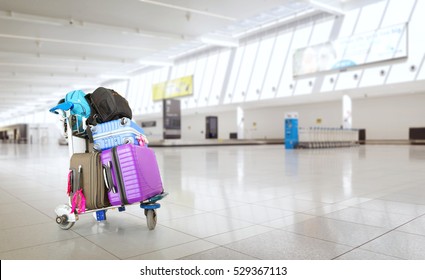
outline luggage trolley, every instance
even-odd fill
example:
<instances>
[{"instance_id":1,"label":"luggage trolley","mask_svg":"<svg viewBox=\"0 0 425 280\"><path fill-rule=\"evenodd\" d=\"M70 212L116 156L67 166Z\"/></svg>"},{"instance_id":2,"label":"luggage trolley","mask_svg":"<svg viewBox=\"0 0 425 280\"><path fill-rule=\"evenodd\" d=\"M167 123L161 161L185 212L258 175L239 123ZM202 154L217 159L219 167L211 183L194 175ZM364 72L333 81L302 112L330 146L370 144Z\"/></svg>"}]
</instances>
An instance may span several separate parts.
<instances>
[{"instance_id":1,"label":"luggage trolley","mask_svg":"<svg viewBox=\"0 0 425 280\"><path fill-rule=\"evenodd\" d=\"M87 127L86 126L85 121L80 121L83 123L78 123L79 121L70 111L73 105L69 103L69 107L59 108L57 106L51 109L50 112L60 115L63 122L64 122L65 136L68 140L69 156L70 157L77 152L87 152L89 149L88 141L85 137L84 132ZM101 221L106 220L106 211L109 209L114 209L118 208L118 212L126 211L125 205L117 206L113 206L91 210L87 210L82 213L77 214L77 211L72 212L71 203L71 196L68 204L59 205L55 208L56 218L56 222L61 229L66 230L70 229L79 219L79 215L84 214L92 213L97 221ZM156 227L157 219L156 211L161 205L157 202L168 195L165 191L159 194L140 202L140 206L144 211L147 221L147 226L151 231Z\"/></svg>"}]
</instances>

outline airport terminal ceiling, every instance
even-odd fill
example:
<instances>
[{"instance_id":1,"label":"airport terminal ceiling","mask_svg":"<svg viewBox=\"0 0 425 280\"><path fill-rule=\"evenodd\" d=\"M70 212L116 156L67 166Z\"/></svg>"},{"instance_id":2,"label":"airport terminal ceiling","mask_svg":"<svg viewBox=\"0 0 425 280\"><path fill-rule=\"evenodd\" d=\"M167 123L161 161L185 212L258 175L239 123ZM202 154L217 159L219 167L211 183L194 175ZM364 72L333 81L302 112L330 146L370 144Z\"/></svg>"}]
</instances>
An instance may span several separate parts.
<instances>
[{"instance_id":1,"label":"airport terminal ceiling","mask_svg":"<svg viewBox=\"0 0 425 280\"><path fill-rule=\"evenodd\" d=\"M248 38L260 33L287 25L308 20L315 17L342 17L351 10L371 4L388 1L367 0L306 0L302 1L288 0L249 1L245 0L220 1L160 0L114 0L72 1L60 0L56 1L42 0L1 0L0 5L0 85L0 121L27 113L43 110L63 96L67 92L74 89L92 90L98 86L113 81L128 80L134 73L171 65L198 52L215 48L233 48Z\"/></svg>"}]
</instances>

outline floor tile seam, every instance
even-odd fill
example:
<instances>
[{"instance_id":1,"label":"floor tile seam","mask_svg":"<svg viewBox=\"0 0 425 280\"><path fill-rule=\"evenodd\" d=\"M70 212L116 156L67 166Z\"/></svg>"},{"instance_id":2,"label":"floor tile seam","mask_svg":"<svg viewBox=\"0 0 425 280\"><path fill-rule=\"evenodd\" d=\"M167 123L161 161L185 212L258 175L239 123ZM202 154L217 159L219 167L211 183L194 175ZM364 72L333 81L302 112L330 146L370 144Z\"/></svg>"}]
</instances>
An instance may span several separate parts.
<instances>
[{"instance_id":1,"label":"floor tile seam","mask_svg":"<svg viewBox=\"0 0 425 280\"><path fill-rule=\"evenodd\" d=\"M72 231L82 237L90 237L98 235L106 235L114 233L115 232L109 231L100 233L98 232L96 233L82 234L77 231L78 229L74 228L72 228L68 230ZM132 225L125 227L125 229L129 229L131 230L140 227L145 227L142 224L140 225ZM77 220L76 223L78 222ZM162 224L161 226L163 226ZM147 226L146 227L147 229Z\"/></svg>"},{"instance_id":2,"label":"floor tile seam","mask_svg":"<svg viewBox=\"0 0 425 280\"><path fill-rule=\"evenodd\" d=\"M290 210L286 210L278 208L273 208L264 206L264 207L272 209L281 210L289 212L293 212L289 214L285 214L285 215L278 218L273 218L273 219L260 222L254 222L243 219L237 217L233 217L229 215L221 214L211 211L206 212L208 213L218 215L220 216L229 218L244 222L250 223L254 225L262 225L263 223L267 223L287 217L288 217L297 213L295 212ZM227 209L218 210L221 211L231 208L225 208ZM259 205L255 205L253 206L257 206Z\"/></svg>"},{"instance_id":3,"label":"floor tile seam","mask_svg":"<svg viewBox=\"0 0 425 280\"><path fill-rule=\"evenodd\" d=\"M322 241L328 243L335 244L348 247L353 248L353 245L351 245L339 243L332 241L316 237L309 236L301 233L289 231L284 229L277 229L275 230L281 231L285 233L287 233L297 235L303 237L305 237L311 239Z\"/></svg>"},{"instance_id":4,"label":"floor tile seam","mask_svg":"<svg viewBox=\"0 0 425 280\"><path fill-rule=\"evenodd\" d=\"M57 201L55 200L59 197L55 197L55 195L53 195L53 196L45 198L29 198L24 196L24 199L20 198L19 197L19 201L23 202L29 205L31 204L29 203L38 203L43 202L47 200L51 200L53 204L53 200ZM62 202L57 203L58 207L60 205L65 205L63 204L70 205L65 202L63 202L63 200L60 201Z\"/></svg>"},{"instance_id":5,"label":"floor tile seam","mask_svg":"<svg viewBox=\"0 0 425 280\"><path fill-rule=\"evenodd\" d=\"M409 198L415 198L424 199L425 201L425 195L423 194L421 194L417 193L419 194L405 193L398 192L396 193L390 194L392 195L405 196ZM403 202L401 201L395 201L390 199L386 199L380 198L383 200L387 200L397 202ZM418 205L422 205L424 204L420 204Z\"/></svg>"},{"instance_id":6,"label":"floor tile seam","mask_svg":"<svg viewBox=\"0 0 425 280\"><path fill-rule=\"evenodd\" d=\"M16 178L17 177L21 177L18 179L23 178L27 178L24 176L19 172L15 174L13 174L14 176L12 177ZM10 175L10 173L7 173L7 175ZM13 168L12 170L14 170Z\"/></svg>"},{"instance_id":7,"label":"floor tile seam","mask_svg":"<svg viewBox=\"0 0 425 280\"><path fill-rule=\"evenodd\" d=\"M320 216L320 218L328 219L331 220L341 222L353 224L369 227L372 227L378 229L389 229L393 227L381 226L367 224L356 222L355 222L344 220L339 219L330 217ZM393 228L397 228L399 226L397 226Z\"/></svg>"},{"instance_id":8,"label":"floor tile seam","mask_svg":"<svg viewBox=\"0 0 425 280\"><path fill-rule=\"evenodd\" d=\"M391 202L396 204L400 204L411 205L416 206L425 207L425 205L423 204L414 203L408 202L399 201L386 199L382 199L382 197L384 197L388 195L389 194L386 194L380 197L377 197L373 198L365 202L375 201L373 200L378 200L384 202ZM415 197L417 196L413 195L411 196Z\"/></svg>"},{"instance_id":9,"label":"floor tile seam","mask_svg":"<svg viewBox=\"0 0 425 280\"><path fill-rule=\"evenodd\" d=\"M209 241L207 241L202 238L197 238L197 240L193 240L166 247L160 249L156 249L145 253L135 255L128 257L122 259L126 260L130 260L129 259L154 253L169 249L174 248L179 246L188 244L194 242L201 241L209 243L212 245L214 245L214 247L206 250L200 251L203 252L212 249L220 247L220 245L218 245ZM194 254L189 254L191 255L182 256L184 257L189 256ZM193 253L196 254L198 253Z\"/></svg>"},{"instance_id":10,"label":"floor tile seam","mask_svg":"<svg viewBox=\"0 0 425 280\"><path fill-rule=\"evenodd\" d=\"M393 230L396 232L410 234L410 235L414 235L420 237L425 237L425 233L423 234L421 234L410 232L397 229Z\"/></svg>"},{"instance_id":11,"label":"floor tile seam","mask_svg":"<svg viewBox=\"0 0 425 280\"><path fill-rule=\"evenodd\" d=\"M300 214L312 216L317 217L323 217L323 215L321 214L316 214L308 213L306 212L311 211L318 208L313 208L315 209L311 209L303 211L294 211L294 214Z\"/></svg>"},{"instance_id":12,"label":"floor tile seam","mask_svg":"<svg viewBox=\"0 0 425 280\"><path fill-rule=\"evenodd\" d=\"M217 210L200 210L195 208L191 208L197 211L202 211L202 213L199 213L186 216L179 217L177 218L167 219L167 221L182 219L184 218L197 216L202 215L208 214L212 214L220 216L223 216L214 212L218 211L222 211L230 208L219 209Z\"/></svg>"},{"instance_id":13,"label":"floor tile seam","mask_svg":"<svg viewBox=\"0 0 425 280\"><path fill-rule=\"evenodd\" d=\"M263 224L257 224L254 226L259 226L264 227L270 229L269 231L272 230L277 230L283 228L283 227L276 228L276 227L271 226ZM286 227L285 225L284 227Z\"/></svg>"},{"instance_id":14,"label":"floor tile seam","mask_svg":"<svg viewBox=\"0 0 425 280\"><path fill-rule=\"evenodd\" d=\"M397 228L399 228L407 224L420 217L425 216L425 214L423 214L401 225L382 234L362 244L352 249L351 251L355 249L359 248L381 237L389 233L394 231L399 232L401 231L397 231ZM395 257L399 257L390 255L388 256ZM343 255L343 254L336 257L337 258ZM381 253L379 252L374 252L377 253Z\"/></svg>"},{"instance_id":15,"label":"floor tile seam","mask_svg":"<svg viewBox=\"0 0 425 280\"><path fill-rule=\"evenodd\" d=\"M191 207L188 206L188 205L176 203L177 202L173 202L175 205L188 208L198 211L207 212L220 211L225 210L231 208L231 207L220 208L218 209L208 210L202 209ZM204 214L202 213L197 213L199 214L195 214L193 215ZM238 206L233 206L235 207L242 206L240 205L236 205ZM238 201L234 201L232 202L236 202ZM237 202L240 203L242 202Z\"/></svg>"},{"instance_id":16,"label":"floor tile seam","mask_svg":"<svg viewBox=\"0 0 425 280\"><path fill-rule=\"evenodd\" d=\"M365 248L357 248L353 249L353 250L357 249L365 251L372 253L374 253L386 256L395 258L401 260L406 260L408 259L404 259L397 256L393 256L386 253L378 252L373 251Z\"/></svg>"},{"instance_id":17,"label":"floor tile seam","mask_svg":"<svg viewBox=\"0 0 425 280\"><path fill-rule=\"evenodd\" d=\"M163 226L164 227L170 230L172 230L188 236L192 237L196 239L203 239L203 237L196 236L194 235L183 231L172 227L170 226L165 225L158 223L157 225ZM192 241L194 241L193 239Z\"/></svg>"},{"instance_id":18,"label":"floor tile seam","mask_svg":"<svg viewBox=\"0 0 425 280\"><path fill-rule=\"evenodd\" d=\"M276 221L283 219L281 218L274 219L272 220L264 223L256 224L256 225L270 228L277 229L282 229L289 226L304 222L314 218L320 217L322 216L311 215L313 214L307 214L299 212L294 212L294 214L289 215L282 218L288 217L292 215L295 215L300 214L308 216L313 216L305 220L301 220L301 221L290 224L280 227L277 228L272 226L266 225L266 224L275 222Z\"/></svg>"},{"instance_id":19,"label":"floor tile seam","mask_svg":"<svg viewBox=\"0 0 425 280\"><path fill-rule=\"evenodd\" d=\"M203 213L191 214L182 216L175 218L160 219L162 220L160 221L170 221L183 218L192 217L192 216L197 215L208 213L209 212L204 211ZM129 212L125 213L134 217L143 219L145 217L141 217L134 213ZM157 215L158 219L160 218L158 212ZM144 215L143 213L142 215ZM159 224L159 221L158 222Z\"/></svg>"},{"instance_id":20,"label":"floor tile seam","mask_svg":"<svg viewBox=\"0 0 425 280\"><path fill-rule=\"evenodd\" d=\"M225 217L244 222L250 223L254 225L255 223L238 218L236 218L217 213L217 211L223 211L232 208L237 207L241 206L240 205L238 206L228 207L223 209L211 210L201 210L194 208L190 208L197 211L201 211L203 213L199 213L187 215L176 218L165 219L164 221L173 221L186 218L198 216L207 214L211 214L216 215L221 217ZM137 217L136 214L128 212L127 214ZM290 213L288 216L291 215Z\"/></svg>"},{"instance_id":21,"label":"floor tile seam","mask_svg":"<svg viewBox=\"0 0 425 280\"><path fill-rule=\"evenodd\" d=\"M350 209L350 208L354 210L358 210L367 211L378 213L389 213L391 215L395 215L409 217L409 218L413 215L402 213L396 213L392 212L384 211L373 209L363 208L352 206L347 206L347 207L340 210L338 210L338 211ZM425 215L425 213L421 214L419 215ZM330 214L329 212L328 214Z\"/></svg>"},{"instance_id":22,"label":"floor tile seam","mask_svg":"<svg viewBox=\"0 0 425 280\"><path fill-rule=\"evenodd\" d=\"M292 209L287 209L274 206L265 206L264 204L260 204L250 203L256 206L261 206L265 207L279 210L288 211L296 213L306 214L308 214L304 212L315 210L313 209L318 209L318 208L331 206L333 204L325 203L330 205L316 207L312 208L308 208L307 210L296 210L296 211Z\"/></svg>"},{"instance_id":23,"label":"floor tile seam","mask_svg":"<svg viewBox=\"0 0 425 280\"><path fill-rule=\"evenodd\" d=\"M353 206L349 206L351 207L364 210L376 211L378 212L394 214L401 215L406 215L407 217L407 214L398 212L392 212L394 211L389 212L389 211L380 210L365 208ZM425 215L425 211L420 214L415 214L420 216ZM418 205L421 206L425 206L425 205Z\"/></svg>"},{"instance_id":24,"label":"floor tile seam","mask_svg":"<svg viewBox=\"0 0 425 280\"><path fill-rule=\"evenodd\" d=\"M4 182L0 182L4 185L4 187L0 187L6 191L10 189L16 190L17 189L28 189L40 187L46 187L50 189L55 189L60 187L56 186L52 186L51 183L31 183L31 185L23 185L23 182L22 181L11 183ZM34 178L30 181L33 182L34 182ZM63 189L62 186L61 189Z\"/></svg>"},{"instance_id":25,"label":"floor tile seam","mask_svg":"<svg viewBox=\"0 0 425 280\"><path fill-rule=\"evenodd\" d=\"M47 224L51 224L51 221L47 222L47 221L45 222L40 222L32 224L22 225L12 227L4 228L0 228L0 233L3 232L7 231L12 230L28 227L39 225Z\"/></svg>"},{"instance_id":26,"label":"floor tile seam","mask_svg":"<svg viewBox=\"0 0 425 280\"><path fill-rule=\"evenodd\" d=\"M330 213L318 214L312 214L308 212L313 211L321 208L323 207L316 207L318 208L307 209L309 210L297 211L297 212L301 214L317 216L318 217L323 217L325 215L335 212L343 210L349 207L342 208L334 211L328 212ZM332 204L334 205L329 205L332 206L339 206L336 204ZM324 206L327 207L329 206Z\"/></svg>"},{"instance_id":27,"label":"floor tile seam","mask_svg":"<svg viewBox=\"0 0 425 280\"><path fill-rule=\"evenodd\" d=\"M33 209L37 212L43 215L44 216L45 216L52 220L53 218L40 210L37 208L36 208L30 204L29 205L28 201L25 201L14 195L9 193L8 191L9 195L10 195L19 201L19 202L24 204L29 207ZM31 200L34 201L39 201L37 200ZM54 212L53 210L52 213ZM42 200L41 198L40 200Z\"/></svg>"},{"instance_id":28,"label":"floor tile seam","mask_svg":"<svg viewBox=\"0 0 425 280\"><path fill-rule=\"evenodd\" d=\"M7 190L5 190L6 193L14 198L20 202L24 203L32 208L36 209L37 210L36 208L35 208L31 205L27 203L28 200L24 200L22 199L20 195L17 195L12 193ZM30 201L39 201L46 200L42 198L40 199L29 200ZM35 193L37 193L36 189L34 192ZM50 190L48 191L44 191L47 192L52 191Z\"/></svg>"},{"instance_id":29,"label":"floor tile seam","mask_svg":"<svg viewBox=\"0 0 425 280\"><path fill-rule=\"evenodd\" d=\"M357 245L348 244L340 243L333 241L317 237L310 236L302 233L289 231L290 230L285 230L285 228L281 229L276 229L283 231L287 233L290 233L298 235L305 237L314 239L324 241L326 242L335 244L350 247L357 247ZM360 245L361 246L365 244Z\"/></svg>"},{"instance_id":30,"label":"floor tile seam","mask_svg":"<svg viewBox=\"0 0 425 280\"><path fill-rule=\"evenodd\" d=\"M382 198L388 195L386 195L381 197L380 196L379 200L387 201L397 203L410 204L412 205L425 207L425 202L424 204L418 203L409 202L401 201L392 199L388 199ZM421 197L422 200L422 196L418 195L410 195L408 196L415 197ZM423 196L424 197L425 199L425 196Z\"/></svg>"},{"instance_id":31,"label":"floor tile seam","mask_svg":"<svg viewBox=\"0 0 425 280\"><path fill-rule=\"evenodd\" d=\"M253 258L256 260L260 260L262 259L255 256L253 256L247 253L236 250L232 248L225 246L231 244L232 243L228 243L230 244L221 245L218 247L221 248L227 249L240 254Z\"/></svg>"},{"instance_id":32,"label":"floor tile seam","mask_svg":"<svg viewBox=\"0 0 425 280\"><path fill-rule=\"evenodd\" d=\"M311 200L303 199L299 199L294 197L294 195L287 195L289 196L285 196L271 199L267 200L264 200L260 202L265 202L273 200L276 200L282 198L287 198L291 197L295 200L299 200L305 202L311 202L316 203L329 204L324 206L319 206L322 207L328 206L334 204L334 203L319 202Z\"/></svg>"},{"instance_id":33,"label":"floor tile seam","mask_svg":"<svg viewBox=\"0 0 425 280\"><path fill-rule=\"evenodd\" d=\"M18 200L16 201L10 201L12 202L8 201L0 201L0 202L3 206L7 206L9 204L24 203L24 201ZM27 204L26 202L25 204Z\"/></svg>"},{"instance_id":34,"label":"floor tile seam","mask_svg":"<svg viewBox=\"0 0 425 280\"><path fill-rule=\"evenodd\" d=\"M224 232L215 234L205 237L199 238L207 241L206 239L209 239L214 237L232 232L239 230L242 230L247 229L251 227L257 226L259 225L253 224L248 226ZM265 232L257 234L250 236L240 239L236 241L232 241L228 243L222 244L217 243L213 241L208 241L219 246L223 246L234 242L237 242L254 237L262 234L267 233ZM271 228L271 230L267 231L268 232L272 230L276 230L277 229Z\"/></svg>"},{"instance_id":35,"label":"floor tile seam","mask_svg":"<svg viewBox=\"0 0 425 280\"><path fill-rule=\"evenodd\" d=\"M72 232L76 234L81 238L85 240L98 248L99 248L104 251L117 258L118 259L123 259L119 257L112 252L111 252L105 248L100 245L95 243L86 237L93 235L83 235L71 229L70 229Z\"/></svg>"},{"instance_id":36,"label":"floor tile seam","mask_svg":"<svg viewBox=\"0 0 425 280\"><path fill-rule=\"evenodd\" d=\"M24 247L20 247L4 251L0 251L0 254L10 252L26 249L34 248L47 245L56 243L65 241L69 241L71 240L80 238L82 236L78 236L76 237L72 237L59 240L53 241L44 242L29 246Z\"/></svg>"}]
</instances>

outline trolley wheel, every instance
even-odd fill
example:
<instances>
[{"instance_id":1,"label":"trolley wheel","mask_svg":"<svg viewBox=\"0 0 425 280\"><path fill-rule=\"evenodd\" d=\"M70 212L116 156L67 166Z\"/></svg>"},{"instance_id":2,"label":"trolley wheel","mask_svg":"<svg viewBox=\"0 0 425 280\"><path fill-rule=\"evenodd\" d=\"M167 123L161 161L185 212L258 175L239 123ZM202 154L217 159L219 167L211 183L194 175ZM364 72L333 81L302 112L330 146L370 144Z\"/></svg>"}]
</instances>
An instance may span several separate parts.
<instances>
[{"instance_id":1,"label":"trolley wheel","mask_svg":"<svg viewBox=\"0 0 425 280\"><path fill-rule=\"evenodd\" d=\"M153 230L155 227L157 222L157 218L156 211L153 209L145 209L145 213L147 220L147 225L149 229L149 230Z\"/></svg>"},{"instance_id":2,"label":"trolley wheel","mask_svg":"<svg viewBox=\"0 0 425 280\"><path fill-rule=\"evenodd\" d=\"M63 216L57 216L56 218L56 222L61 229L66 230L70 229L75 223L76 222L68 222L68 217L65 215L61 215Z\"/></svg>"}]
</instances>

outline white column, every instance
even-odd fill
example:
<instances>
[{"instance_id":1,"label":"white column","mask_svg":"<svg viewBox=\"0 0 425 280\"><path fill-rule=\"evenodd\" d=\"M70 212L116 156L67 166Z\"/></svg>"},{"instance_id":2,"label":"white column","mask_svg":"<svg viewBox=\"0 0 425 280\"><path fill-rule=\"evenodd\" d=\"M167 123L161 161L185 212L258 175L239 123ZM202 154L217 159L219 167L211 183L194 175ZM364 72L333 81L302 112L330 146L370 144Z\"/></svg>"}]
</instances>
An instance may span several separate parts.
<instances>
[{"instance_id":1,"label":"white column","mask_svg":"<svg viewBox=\"0 0 425 280\"><path fill-rule=\"evenodd\" d=\"M343 122L343 128L346 129L351 129L352 127L352 102L351 98L347 95L344 95L343 98L342 114Z\"/></svg>"},{"instance_id":2,"label":"white column","mask_svg":"<svg viewBox=\"0 0 425 280\"><path fill-rule=\"evenodd\" d=\"M244 139L244 111L239 105L237 108L237 133L238 139Z\"/></svg>"}]
</instances>

